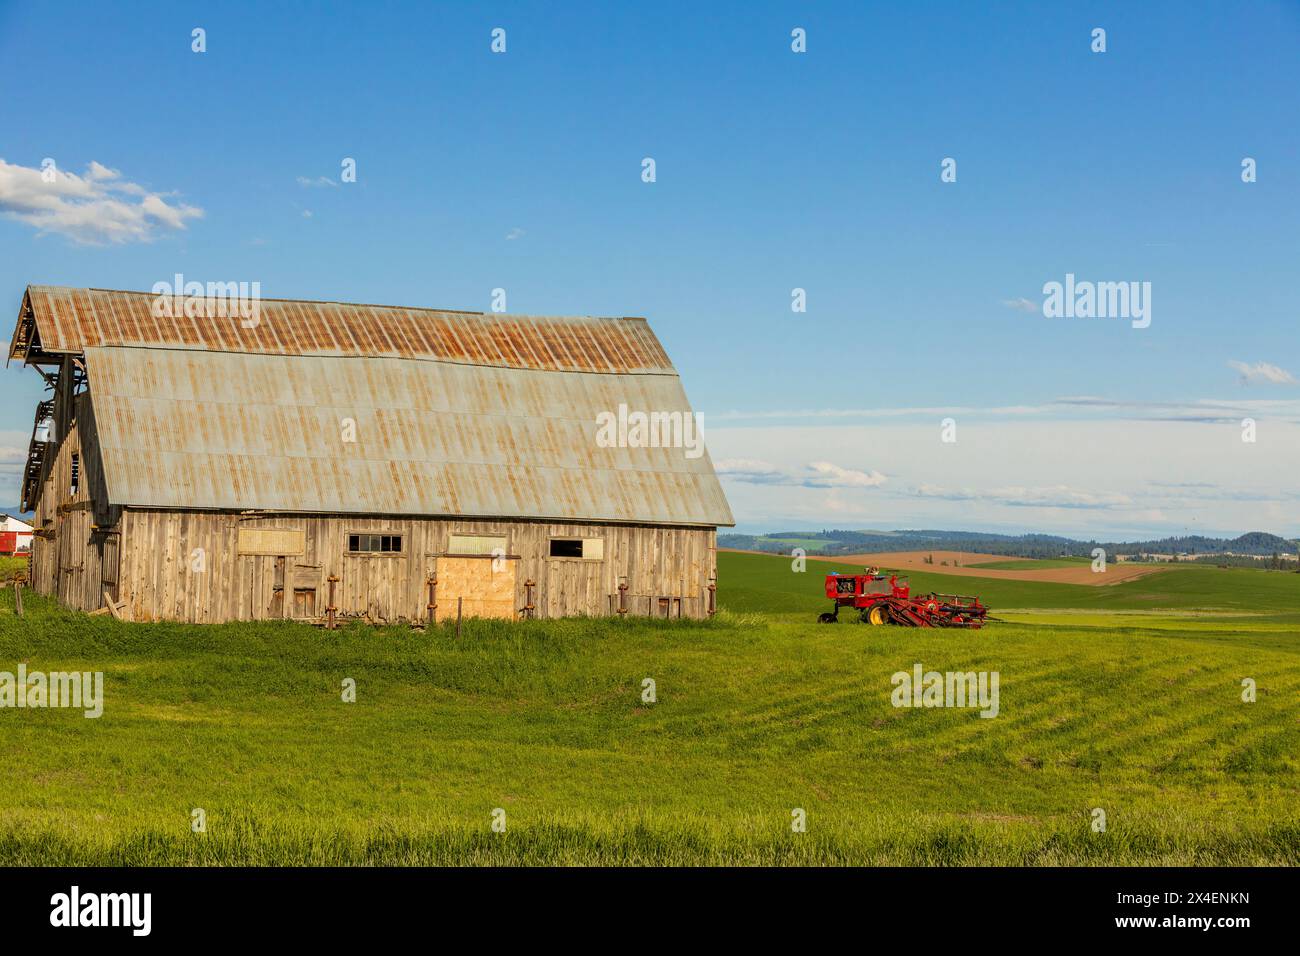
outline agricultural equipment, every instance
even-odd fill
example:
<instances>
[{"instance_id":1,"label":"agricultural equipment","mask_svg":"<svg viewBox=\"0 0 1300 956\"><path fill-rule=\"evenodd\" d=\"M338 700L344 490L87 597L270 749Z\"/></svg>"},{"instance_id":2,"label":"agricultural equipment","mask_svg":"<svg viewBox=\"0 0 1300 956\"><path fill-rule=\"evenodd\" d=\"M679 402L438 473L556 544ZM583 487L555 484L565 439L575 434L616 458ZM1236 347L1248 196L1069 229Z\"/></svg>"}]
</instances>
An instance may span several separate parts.
<instances>
[{"instance_id":1,"label":"agricultural equipment","mask_svg":"<svg viewBox=\"0 0 1300 956\"><path fill-rule=\"evenodd\" d=\"M833 601L833 610L819 615L820 623L837 623L840 608L850 608L857 612L861 621L873 625L892 624L915 627L956 627L976 629L984 626L989 610L976 597L934 593L912 596L908 578L891 573L888 577L869 567L865 573L842 575L835 571L825 577L826 596Z\"/></svg>"}]
</instances>

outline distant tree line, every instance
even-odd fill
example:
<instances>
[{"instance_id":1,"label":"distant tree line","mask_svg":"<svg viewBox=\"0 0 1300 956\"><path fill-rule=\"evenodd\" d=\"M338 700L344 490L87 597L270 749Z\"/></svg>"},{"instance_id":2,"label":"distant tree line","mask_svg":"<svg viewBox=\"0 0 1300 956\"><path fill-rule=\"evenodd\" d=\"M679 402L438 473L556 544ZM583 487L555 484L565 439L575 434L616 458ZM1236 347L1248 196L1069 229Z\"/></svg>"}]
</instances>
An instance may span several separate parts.
<instances>
[{"instance_id":1,"label":"distant tree line","mask_svg":"<svg viewBox=\"0 0 1300 956\"><path fill-rule=\"evenodd\" d=\"M792 539L798 540L808 553L830 555L866 552L953 550L1027 558L1091 557L1094 548L1106 549L1108 560L1120 555L1131 557L1154 554L1205 557L1209 563L1225 563L1229 557L1223 552L1233 552L1235 556L1257 555L1269 560L1259 562L1247 556L1241 566L1273 566L1269 563L1276 554L1278 570L1289 562L1280 555L1300 553L1300 543L1264 532L1252 532L1230 539L1191 535L1132 542L1109 542L1085 541L1044 534L1005 535L990 533L933 530L867 531L840 529L824 529L820 531L788 531L761 535L719 534L718 547L789 554Z\"/></svg>"}]
</instances>

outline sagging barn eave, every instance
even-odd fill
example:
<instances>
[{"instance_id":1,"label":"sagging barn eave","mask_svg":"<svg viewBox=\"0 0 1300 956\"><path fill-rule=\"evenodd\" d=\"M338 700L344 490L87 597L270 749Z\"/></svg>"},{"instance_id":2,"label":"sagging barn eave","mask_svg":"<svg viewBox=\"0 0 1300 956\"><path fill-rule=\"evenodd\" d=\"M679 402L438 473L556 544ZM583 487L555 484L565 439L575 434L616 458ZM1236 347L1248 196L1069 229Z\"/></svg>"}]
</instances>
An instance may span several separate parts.
<instances>
[{"instance_id":1,"label":"sagging barn eave","mask_svg":"<svg viewBox=\"0 0 1300 956\"><path fill-rule=\"evenodd\" d=\"M424 620L434 613L426 588L441 576L444 608L456 592L470 613L550 615L624 613L703 617L714 609L716 526L733 522L708 461L668 461L661 452L628 451L614 463L591 457L590 410L631 393L652 407L687 405L676 374L644 319L550 319L281 301L255 336L183 322L154 322L142 308L143 294L33 287L26 292L9 354L36 368L53 394L37 408L23 502L38 512L33 584L76 608L122 607L137 618L206 621L275 617L311 619L326 605L373 620ZM381 442L368 450L322 451L320 431L301 432L311 414L342 415L327 396L340 389L368 439ZM351 553L349 541L359 533L400 542L401 555ZM464 541L493 542L508 572L483 576L485 554L463 554ZM52 420L52 442L36 441L45 420ZM524 430L496 424L513 414ZM273 436L278 453L263 447L262 436ZM366 507L392 502L405 510Z\"/></svg>"}]
</instances>

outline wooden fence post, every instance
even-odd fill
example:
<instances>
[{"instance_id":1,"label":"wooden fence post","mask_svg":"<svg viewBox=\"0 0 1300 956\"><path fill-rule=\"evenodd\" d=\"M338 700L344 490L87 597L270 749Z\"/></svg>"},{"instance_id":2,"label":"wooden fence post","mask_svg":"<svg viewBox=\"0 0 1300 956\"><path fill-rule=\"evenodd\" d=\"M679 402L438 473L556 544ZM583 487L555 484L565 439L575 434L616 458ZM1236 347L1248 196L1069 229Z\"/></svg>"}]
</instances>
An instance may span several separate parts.
<instances>
[{"instance_id":1,"label":"wooden fence post","mask_svg":"<svg viewBox=\"0 0 1300 956\"><path fill-rule=\"evenodd\" d=\"M328 602L326 609L327 629L335 629L336 625L335 586L339 579L336 575L330 574L327 579L329 585Z\"/></svg>"}]
</instances>

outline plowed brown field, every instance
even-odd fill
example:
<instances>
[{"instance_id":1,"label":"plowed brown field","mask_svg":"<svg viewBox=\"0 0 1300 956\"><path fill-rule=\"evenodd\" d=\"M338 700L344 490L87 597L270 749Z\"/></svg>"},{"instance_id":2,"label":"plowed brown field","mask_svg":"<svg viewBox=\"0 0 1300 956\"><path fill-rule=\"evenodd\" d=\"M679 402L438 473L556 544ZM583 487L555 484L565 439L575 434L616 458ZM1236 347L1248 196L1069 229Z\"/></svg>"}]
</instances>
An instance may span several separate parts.
<instances>
[{"instance_id":1,"label":"plowed brown field","mask_svg":"<svg viewBox=\"0 0 1300 956\"><path fill-rule=\"evenodd\" d=\"M1115 584L1163 570L1163 565L1121 563L1107 566L1105 573L1093 573L1090 564L1080 564L1076 567L1034 568L1033 559L1024 559L1026 570L1003 570L972 568L967 565L988 562L1007 562L1019 559L1002 555L946 551L916 551L854 554L830 557L809 555L807 559L835 563L844 568L874 566L884 569L923 571L945 575L1099 586ZM932 556L935 564L925 563Z\"/></svg>"}]
</instances>

